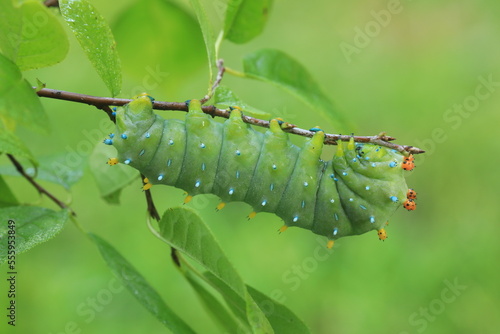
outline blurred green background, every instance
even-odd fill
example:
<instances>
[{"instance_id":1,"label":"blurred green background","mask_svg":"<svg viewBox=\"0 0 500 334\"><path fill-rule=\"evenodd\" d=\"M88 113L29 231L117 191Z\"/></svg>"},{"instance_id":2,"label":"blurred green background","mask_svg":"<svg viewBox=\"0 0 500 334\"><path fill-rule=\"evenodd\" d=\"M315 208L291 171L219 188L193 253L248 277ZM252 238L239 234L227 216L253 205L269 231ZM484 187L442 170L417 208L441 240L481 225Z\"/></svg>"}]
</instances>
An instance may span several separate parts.
<instances>
[{"instance_id":1,"label":"blurred green background","mask_svg":"<svg viewBox=\"0 0 500 334\"><path fill-rule=\"evenodd\" d=\"M282 224L276 216L261 213L249 223L245 217L252 209L244 203L231 204L217 214L214 209L219 201L213 196L201 196L188 205L199 210L246 283L278 299L304 319L314 333L497 333L500 325L500 269L498 265L500 225L498 163L496 137L500 123L500 5L494 1L401 1L397 12L377 23L375 16L395 1L275 1L268 24L263 34L244 46L224 42L220 52L227 66L241 71L241 57L266 46L283 50L304 64L336 104L338 110L357 127L346 131L366 136L386 131L401 143L421 147L428 153L416 157L416 167L406 181L418 192L418 208L414 213L399 209L390 222L387 241L381 242L374 233L338 240L330 257L318 257L326 242L306 230L292 229L281 235L275 232ZM1 332L46 333L113 333L164 332L168 331L117 283L92 243L71 224L56 238L18 257L18 326ZM106 2L93 0L93 4L113 26L124 70L124 86L121 97L129 97L144 90L160 100L177 101L202 97L206 91L207 75L204 45L196 25L190 24L183 11L159 1L136 1ZM104 204L89 173L73 188L72 205L83 227L107 239L144 274L172 308L199 333L220 333L197 301L197 297L170 261L168 248L150 233L145 223L145 202L138 181L124 190L120 207ZM42 101L53 124L51 137L21 131L33 152L39 156L62 152L70 154L89 143L94 143L103 138L87 138L107 115L91 106L46 99ZM226 76L223 81L248 103L305 128L319 125L332 134L338 131L335 123L321 117L294 98L267 84ZM51 88L103 96L110 95L73 38L68 58L59 65L25 74L32 81L37 77ZM183 202L182 190L155 186L153 193L160 211ZM23 201L38 201L37 193L18 177L5 178ZM207 9L215 21L222 19L222 1L207 2ZM70 197L61 187L42 183L64 200ZM346 57L346 44L358 49ZM179 7L191 12L186 2L178 2ZM371 34L363 40L357 29ZM166 10L173 14L166 19L160 14ZM53 207L45 198L42 205ZM2 279L0 294L6 290ZM304 139L292 138L299 145ZM181 118L182 113L167 113Z\"/></svg>"}]
</instances>

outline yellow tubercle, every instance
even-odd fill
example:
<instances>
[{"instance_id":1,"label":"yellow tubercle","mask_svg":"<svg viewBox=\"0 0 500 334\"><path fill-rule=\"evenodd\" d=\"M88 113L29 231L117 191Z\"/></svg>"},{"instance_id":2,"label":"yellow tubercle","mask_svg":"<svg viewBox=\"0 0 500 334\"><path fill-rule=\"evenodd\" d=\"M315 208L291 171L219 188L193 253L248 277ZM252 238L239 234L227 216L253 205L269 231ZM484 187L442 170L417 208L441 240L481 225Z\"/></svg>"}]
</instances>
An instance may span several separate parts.
<instances>
[{"instance_id":1,"label":"yellow tubercle","mask_svg":"<svg viewBox=\"0 0 500 334\"><path fill-rule=\"evenodd\" d=\"M222 202L218 204L216 208L216 211L222 210L225 206L227 204L224 202Z\"/></svg>"},{"instance_id":2,"label":"yellow tubercle","mask_svg":"<svg viewBox=\"0 0 500 334\"><path fill-rule=\"evenodd\" d=\"M278 121L278 119L272 119L270 122L270 127L269 127L271 132L276 133L281 133L283 132L280 125Z\"/></svg>"},{"instance_id":3,"label":"yellow tubercle","mask_svg":"<svg viewBox=\"0 0 500 334\"><path fill-rule=\"evenodd\" d=\"M150 183L147 183L143 185L143 190L145 191L151 189L151 187L154 185Z\"/></svg>"},{"instance_id":4,"label":"yellow tubercle","mask_svg":"<svg viewBox=\"0 0 500 334\"><path fill-rule=\"evenodd\" d=\"M111 158L107 161L107 165L108 164L111 166L115 165L119 163L118 158Z\"/></svg>"},{"instance_id":5,"label":"yellow tubercle","mask_svg":"<svg viewBox=\"0 0 500 334\"><path fill-rule=\"evenodd\" d=\"M382 240L383 241L387 239L387 234L384 228L383 228L379 230L378 231L379 240Z\"/></svg>"},{"instance_id":6,"label":"yellow tubercle","mask_svg":"<svg viewBox=\"0 0 500 334\"><path fill-rule=\"evenodd\" d=\"M285 130L287 129L291 129L295 127L296 126L288 122L284 122L280 125L281 129Z\"/></svg>"},{"instance_id":7,"label":"yellow tubercle","mask_svg":"<svg viewBox=\"0 0 500 334\"><path fill-rule=\"evenodd\" d=\"M334 245L334 240L329 240L327 243L327 249L332 249Z\"/></svg>"},{"instance_id":8,"label":"yellow tubercle","mask_svg":"<svg viewBox=\"0 0 500 334\"><path fill-rule=\"evenodd\" d=\"M184 199L184 204L186 204L190 202L192 200L193 196L189 195Z\"/></svg>"},{"instance_id":9,"label":"yellow tubercle","mask_svg":"<svg viewBox=\"0 0 500 334\"><path fill-rule=\"evenodd\" d=\"M241 119L242 115L241 110L241 108L233 107L233 109L230 114L230 118L233 119L233 118L236 119Z\"/></svg>"},{"instance_id":10,"label":"yellow tubercle","mask_svg":"<svg viewBox=\"0 0 500 334\"><path fill-rule=\"evenodd\" d=\"M345 156L344 155L344 151L343 142L339 140L336 142L338 143L337 146L336 156L341 157Z\"/></svg>"},{"instance_id":11,"label":"yellow tubercle","mask_svg":"<svg viewBox=\"0 0 500 334\"><path fill-rule=\"evenodd\" d=\"M144 178L143 182L145 183L149 183L149 179L147 178L148 177Z\"/></svg>"},{"instance_id":12,"label":"yellow tubercle","mask_svg":"<svg viewBox=\"0 0 500 334\"><path fill-rule=\"evenodd\" d=\"M354 139L352 136L348 143L347 148L349 150L354 150L355 148L355 144Z\"/></svg>"},{"instance_id":13,"label":"yellow tubercle","mask_svg":"<svg viewBox=\"0 0 500 334\"><path fill-rule=\"evenodd\" d=\"M279 230L280 234L281 233L285 232L288 228L288 226L287 225L283 225Z\"/></svg>"},{"instance_id":14,"label":"yellow tubercle","mask_svg":"<svg viewBox=\"0 0 500 334\"><path fill-rule=\"evenodd\" d=\"M311 144L313 145L313 149L314 148L320 152L322 151L325 134L323 131L317 131L313 136L311 140Z\"/></svg>"},{"instance_id":15,"label":"yellow tubercle","mask_svg":"<svg viewBox=\"0 0 500 334\"><path fill-rule=\"evenodd\" d=\"M252 212L248 215L248 219L252 219L253 218L258 214L254 211Z\"/></svg>"}]
</instances>

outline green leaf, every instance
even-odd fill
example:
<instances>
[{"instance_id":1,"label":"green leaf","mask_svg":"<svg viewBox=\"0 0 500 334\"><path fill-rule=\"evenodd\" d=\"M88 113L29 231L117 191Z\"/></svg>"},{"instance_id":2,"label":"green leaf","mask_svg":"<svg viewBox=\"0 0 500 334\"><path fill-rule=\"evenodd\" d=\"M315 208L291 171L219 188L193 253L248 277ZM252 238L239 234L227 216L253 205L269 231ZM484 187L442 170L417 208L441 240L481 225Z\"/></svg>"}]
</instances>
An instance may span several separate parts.
<instances>
[{"instance_id":1,"label":"green leaf","mask_svg":"<svg viewBox=\"0 0 500 334\"><path fill-rule=\"evenodd\" d=\"M37 162L29 150L21 141L17 136L7 131L0 129L0 153L10 154L18 158L24 158L28 159L32 162L34 166L37 166Z\"/></svg>"},{"instance_id":2,"label":"green leaf","mask_svg":"<svg viewBox=\"0 0 500 334\"><path fill-rule=\"evenodd\" d=\"M225 38L235 43L240 44L246 43L257 36L262 32L267 21L270 8L272 4L272 0L229 0L228 3L226 13L224 29L225 33Z\"/></svg>"},{"instance_id":3,"label":"green leaf","mask_svg":"<svg viewBox=\"0 0 500 334\"><path fill-rule=\"evenodd\" d=\"M242 108L244 114L253 117L262 119L266 119L270 118L270 114L248 105L241 100L226 86L221 85L216 88L214 98L214 104L219 108L227 108L231 106L237 106Z\"/></svg>"},{"instance_id":4,"label":"green leaf","mask_svg":"<svg viewBox=\"0 0 500 334\"><path fill-rule=\"evenodd\" d=\"M84 0L59 0L59 6L63 17L75 35L85 53L92 64L103 81L114 96L120 93L122 81L120 60L116 48L116 44L110 28L103 18L90 3Z\"/></svg>"},{"instance_id":5,"label":"green leaf","mask_svg":"<svg viewBox=\"0 0 500 334\"><path fill-rule=\"evenodd\" d=\"M122 283L143 306L163 324L174 333L195 333L192 329L167 306L159 294L133 266L112 246L104 240L96 235L89 233L89 236L98 248L103 258L115 275L120 279Z\"/></svg>"},{"instance_id":6,"label":"green leaf","mask_svg":"<svg viewBox=\"0 0 500 334\"><path fill-rule=\"evenodd\" d=\"M20 124L34 130L44 133L48 133L49 122L39 98L28 82L22 78L22 75L18 67L11 61L0 54L0 128L5 127L13 131L16 125Z\"/></svg>"},{"instance_id":7,"label":"green leaf","mask_svg":"<svg viewBox=\"0 0 500 334\"><path fill-rule=\"evenodd\" d=\"M89 163L90 169L102 197L105 200L110 204L119 204L119 197L121 190L139 177L138 171L129 166L122 164L111 166L107 164L108 159L116 155L116 150L99 142L90 156Z\"/></svg>"},{"instance_id":8,"label":"green leaf","mask_svg":"<svg viewBox=\"0 0 500 334\"><path fill-rule=\"evenodd\" d=\"M246 76L256 79L271 83L293 94L309 105L327 119L332 119L345 125L345 122L337 111L332 101L324 94L319 86L305 68L297 61L281 51L272 49L263 49L245 56L243 64Z\"/></svg>"},{"instance_id":9,"label":"green leaf","mask_svg":"<svg viewBox=\"0 0 500 334\"><path fill-rule=\"evenodd\" d=\"M235 319L219 301L204 287L190 270L186 269L184 273L187 280L193 288L197 294L201 301L205 307L206 311L214 318L223 330L227 333L238 333L238 325Z\"/></svg>"},{"instance_id":10,"label":"green leaf","mask_svg":"<svg viewBox=\"0 0 500 334\"><path fill-rule=\"evenodd\" d=\"M21 70L27 70L49 66L57 63L63 60L68 52L69 46L68 40L66 35L58 20L47 7L40 2L34 1L27 1L21 4L20 7L14 7L12 1L8 0L3 0L0 15L0 47L5 55L18 65Z\"/></svg>"},{"instance_id":11,"label":"green leaf","mask_svg":"<svg viewBox=\"0 0 500 334\"><path fill-rule=\"evenodd\" d=\"M1 175L0 176L0 195L1 193L0 202L0 208L18 205L19 204L15 196L12 192L10 188Z\"/></svg>"},{"instance_id":12,"label":"green leaf","mask_svg":"<svg viewBox=\"0 0 500 334\"><path fill-rule=\"evenodd\" d=\"M0 226L0 240L12 240L6 238L15 234L15 253L18 254L25 252L39 244L44 242L52 238L60 232L69 218L69 214L68 210L56 211L40 207L18 206L11 207L0 208L0 220L2 223ZM8 247L7 242L0 242L0 264L6 261L8 253Z\"/></svg>"},{"instance_id":13,"label":"green leaf","mask_svg":"<svg viewBox=\"0 0 500 334\"><path fill-rule=\"evenodd\" d=\"M113 30L117 43L117 47L123 64L123 68L126 73L132 75L140 85L134 86L131 95L154 91L162 93L166 91L170 92L178 88L180 80L190 80L190 75L196 72L205 64L206 56L202 47L203 39L195 18L182 7L175 3L166 0L158 1L147 0L133 2L130 7L121 13L113 25Z\"/></svg>"},{"instance_id":14,"label":"green leaf","mask_svg":"<svg viewBox=\"0 0 500 334\"><path fill-rule=\"evenodd\" d=\"M310 330L301 319L296 316L293 312L283 305L277 302L255 289L249 286L247 286L249 293L266 315L273 328L276 333L299 334L310 334Z\"/></svg>"},{"instance_id":15,"label":"green leaf","mask_svg":"<svg viewBox=\"0 0 500 334\"><path fill-rule=\"evenodd\" d=\"M214 74L216 71L216 56L215 41L213 32L209 22L205 11L200 1L198 0L189 0L196 13L198 20L203 36L205 43L208 58L209 68L209 75L210 77L208 90L210 94L212 85L214 78Z\"/></svg>"},{"instance_id":16,"label":"green leaf","mask_svg":"<svg viewBox=\"0 0 500 334\"><path fill-rule=\"evenodd\" d=\"M268 319L273 329L276 333L303 334L309 334L310 331L300 318L283 305L270 298L257 290L249 286L246 287L254 300L262 310ZM208 272L203 274L206 279L222 294L227 303L235 314L241 318L244 311L244 301L237 295L231 292L227 285L212 274Z\"/></svg>"},{"instance_id":17,"label":"green leaf","mask_svg":"<svg viewBox=\"0 0 500 334\"><path fill-rule=\"evenodd\" d=\"M37 169L31 167L25 168L25 172L30 176L38 180L42 180L58 184L68 190L82 178L85 165L83 158L81 163L75 165L73 162L68 163L68 159L67 154L63 153L38 158L38 162L39 164ZM0 166L0 174L7 175L20 176L16 169L11 165Z\"/></svg>"},{"instance_id":18,"label":"green leaf","mask_svg":"<svg viewBox=\"0 0 500 334\"><path fill-rule=\"evenodd\" d=\"M171 246L186 254L199 263L230 287L237 295L245 301L247 318L255 334L256 333L273 333L271 326L265 316L250 296L245 285L232 265L222 251L217 242L207 227L198 215L193 210L179 207L167 210L159 223L161 235Z\"/></svg>"},{"instance_id":19,"label":"green leaf","mask_svg":"<svg viewBox=\"0 0 500 334\"><path fill-rule=\"evenodd\" d=\"M202 274L206 280L222 295L228 306L231 310L241 322L249 326L249 323L246 314L246 308L245 301L226 284L210 272L206 272Z\"/></svg>"}]
</instances>

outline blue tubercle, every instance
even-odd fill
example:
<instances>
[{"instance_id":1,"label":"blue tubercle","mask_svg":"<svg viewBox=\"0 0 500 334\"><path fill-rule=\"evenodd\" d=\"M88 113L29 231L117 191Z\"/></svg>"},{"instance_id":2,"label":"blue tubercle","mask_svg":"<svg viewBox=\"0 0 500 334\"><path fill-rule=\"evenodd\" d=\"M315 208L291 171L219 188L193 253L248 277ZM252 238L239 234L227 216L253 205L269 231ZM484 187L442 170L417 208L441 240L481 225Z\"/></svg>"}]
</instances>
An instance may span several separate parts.
<instances>
[{"instance_id":1,"label":"blue tubercle","mask_svg":"<svg viewBox=\"0 0 500 334\"><path fill-rule=\"evenodd\" d=\"M110 139L106 139L102 142L104 142L104 144L109 145L113 145L113 141Z\"/></svg>"},{"instance_id":2,"label":"blue tubercle","mask_svg":"<svg viewBox=\"0 0 500 334\"><path fill-rule=\"evenodd\" d=\"M314 128L310 128L309 131L316 132L323 131L323 130L317 127L312 127Z\"/></svg>"},{"instance_id":3,"label":"blue tubercle","mask_svg":"<svg viewBox=\"0 0 500 334\"><path fill-rule=\"evenodd\" d=\"M122 134L121 135L122 140L123 139L127 139L129 137L124 133Z\"/></svg>"}]
</instances>

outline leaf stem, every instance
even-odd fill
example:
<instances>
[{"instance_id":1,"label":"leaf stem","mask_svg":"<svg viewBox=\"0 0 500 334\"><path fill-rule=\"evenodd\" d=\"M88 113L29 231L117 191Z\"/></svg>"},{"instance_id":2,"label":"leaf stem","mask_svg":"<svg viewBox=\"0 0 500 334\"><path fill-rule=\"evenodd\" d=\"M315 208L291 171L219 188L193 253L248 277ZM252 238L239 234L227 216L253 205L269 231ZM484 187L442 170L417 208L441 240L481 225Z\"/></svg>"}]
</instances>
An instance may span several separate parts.
<instances>
[{"instance_id":1,"label":"leaf stem","mask_svg":"<svg viewBox=\"0 0 500 334\"><path fill-rule=\"evenodd\" d=\"M235 76L240 77L244 77L242 78L246 77L246 74L243 72L238 71L228 67L225 68L225 69L227 73L228 73Z\"/></svg>"}]
</instances>

